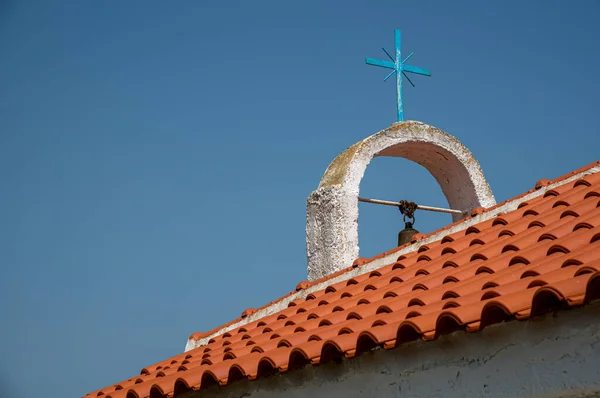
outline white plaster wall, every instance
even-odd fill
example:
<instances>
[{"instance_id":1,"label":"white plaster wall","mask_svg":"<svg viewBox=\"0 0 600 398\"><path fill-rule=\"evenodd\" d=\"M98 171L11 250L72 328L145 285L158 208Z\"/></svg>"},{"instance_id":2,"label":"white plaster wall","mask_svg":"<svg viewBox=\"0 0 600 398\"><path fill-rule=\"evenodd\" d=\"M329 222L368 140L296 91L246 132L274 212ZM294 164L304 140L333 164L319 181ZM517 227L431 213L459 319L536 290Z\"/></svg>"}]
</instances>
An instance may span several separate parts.
<instances>
[{"instance_id":1,"label":"white plaster wall","mask_svg":"<svg viewBox=\"0 0 600 398\"><path fill-rule=\"evenodd\" d=\"M389 351L377 350L339 364L309 365L302 369L251 381L241 381L223 388L216 387L202 392L188 393L187 397L246 397L250 398L295 397L327 398L344 397L524 397L600 397L600 303L596 302L586 307L562 311L529 321L513 321L489 327L477 333L456 332L430 342L417 341Z\"/></svg>"}]
</instances>

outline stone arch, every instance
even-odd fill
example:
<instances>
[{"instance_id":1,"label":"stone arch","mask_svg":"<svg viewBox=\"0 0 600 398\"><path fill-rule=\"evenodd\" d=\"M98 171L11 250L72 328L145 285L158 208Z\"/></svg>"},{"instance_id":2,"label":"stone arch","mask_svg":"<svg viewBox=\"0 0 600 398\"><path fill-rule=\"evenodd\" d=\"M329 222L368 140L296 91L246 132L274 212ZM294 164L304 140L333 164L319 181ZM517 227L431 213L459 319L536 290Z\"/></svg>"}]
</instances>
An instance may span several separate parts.
<instances>
[{"instance_id":1,"label":"stone arch","mask_svg":"<svg viewBox=\"0 0 600 398\"><path fill-rule=\"evenodd\" d=\"M469 150L455 137L429 125L413 121L406 121L397 123L349 147L332 161L322 178L317 190L311 193L307 200L307 223L306 228L308 267L308 279L314 280L349 266L359 256L358 235L358 198L360 183L370 162L374 157L383 156L402 157L424 166L433 176L440 186L451 208L463 210L467 216L476 207L490 207L496 204L493 194L477 161ZM462 219L462 215L453 215L454 222Z\"/></svg>"}]
</instances>

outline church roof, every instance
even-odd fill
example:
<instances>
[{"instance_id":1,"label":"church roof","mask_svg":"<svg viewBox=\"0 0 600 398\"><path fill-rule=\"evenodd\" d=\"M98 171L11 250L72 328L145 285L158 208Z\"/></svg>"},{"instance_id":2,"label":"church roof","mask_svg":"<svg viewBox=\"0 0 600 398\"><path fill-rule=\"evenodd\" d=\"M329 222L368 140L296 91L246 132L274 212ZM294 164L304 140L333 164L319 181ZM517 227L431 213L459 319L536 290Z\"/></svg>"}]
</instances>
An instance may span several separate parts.
<instances>
[{"instance_id":1,"label":"church roof","mask_svg":"<svg viewBox=\"0 0 600 398\"><path fill-rule=\"evenodd\" d=\"M317 281L300 283L294 292L258 310L246 310L241 317L208 333L198 333L190 336L191 350L140 370L139 375L87 395L86 397L138 398L172 396L218 384L224 386L244 378L253 379L279 372L286 372L303 366L354 357L374 348L393 349L409 341L420 339L427 341L455 331L477 332L491 325L511 320L522 320L560 309L583 305L600 297L600 161L551 181L541 179L534 189L489 209L478 209L469 217L428 235L417 234L411 243L370 259L358 259L347 269Z\"/></svg>"}]
</instances>

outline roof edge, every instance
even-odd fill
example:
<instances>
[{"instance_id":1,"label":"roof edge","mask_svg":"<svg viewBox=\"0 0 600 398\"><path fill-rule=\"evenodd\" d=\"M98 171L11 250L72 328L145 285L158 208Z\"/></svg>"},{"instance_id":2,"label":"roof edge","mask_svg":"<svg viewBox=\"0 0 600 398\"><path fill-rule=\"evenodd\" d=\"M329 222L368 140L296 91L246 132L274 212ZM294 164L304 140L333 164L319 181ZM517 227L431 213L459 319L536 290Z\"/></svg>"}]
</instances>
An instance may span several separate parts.
<instances>
[{"instance_id":1,"label":"roof edge","mask_svg":"<svg viewBox=\"0 0 600 398\"><path fill-rule=\"evenodd\" d=\"M210 339L224 333L270 315L274 314L288 307L289 303L298 299L303 299L311 293L321 290L332 284L345 281L363 274L371 272L396 261L397 256L418 250L422 246L440 240L446 235L462 231L474 225L491 219L499 215L516 210L520 204L544 194L550 190L588 175L600 172L600 160L566 174L553 180L548 183L484 210L475 212L472 217L464 219L424 236L418 241L383 253L370 259L362 259L356 267L351 266L336 273L312 282L309 286L303 289L289 294L257 310L251 314L228 323L207 333L195 333L188 340L185 348L185 352L207 344Z\"/></svg>"}]
</instances>

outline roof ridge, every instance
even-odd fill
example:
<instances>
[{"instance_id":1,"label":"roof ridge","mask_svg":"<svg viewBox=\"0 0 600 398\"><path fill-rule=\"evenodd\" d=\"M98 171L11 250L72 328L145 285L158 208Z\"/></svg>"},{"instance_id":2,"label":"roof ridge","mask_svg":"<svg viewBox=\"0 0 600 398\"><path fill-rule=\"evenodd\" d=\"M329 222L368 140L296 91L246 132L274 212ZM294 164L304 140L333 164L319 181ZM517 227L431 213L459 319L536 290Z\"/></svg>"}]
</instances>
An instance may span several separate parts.
<instances>
[{"instance_id":1,"label":"roof ridge","mask_svg":"<svg viewBox=\"0 0 600 398\"><path fill-rule=\"evenodd\" d=\"M185 352L198 347L207 344L210 339L224 333L257 320L276 313L288 307L291 302L300 299L304 299L311 293L324 289L329 285L347 280L373 271L388 265L394 256L412 253L424 245L440 240L447 235L465 230L472 226L492 219L497 216L517 210L520 204L544 194L550 190L576 180L584 176L600 172L600 160L594 162L552 180L543 179L536 182L535 187L521 194L497 204L487 209L479 208L474 209L470 217L460 220L427 234L416 234L410 243L387 251L371 258L357 258L351 266L324 277L311 282L303 281L298 284L295 290L275 300L256 309L252 308L245 310L241 316L225 324L212 329L207 332L198 332L191 335L188 340L185 348Z\"/></svg>"}]
</instances>

